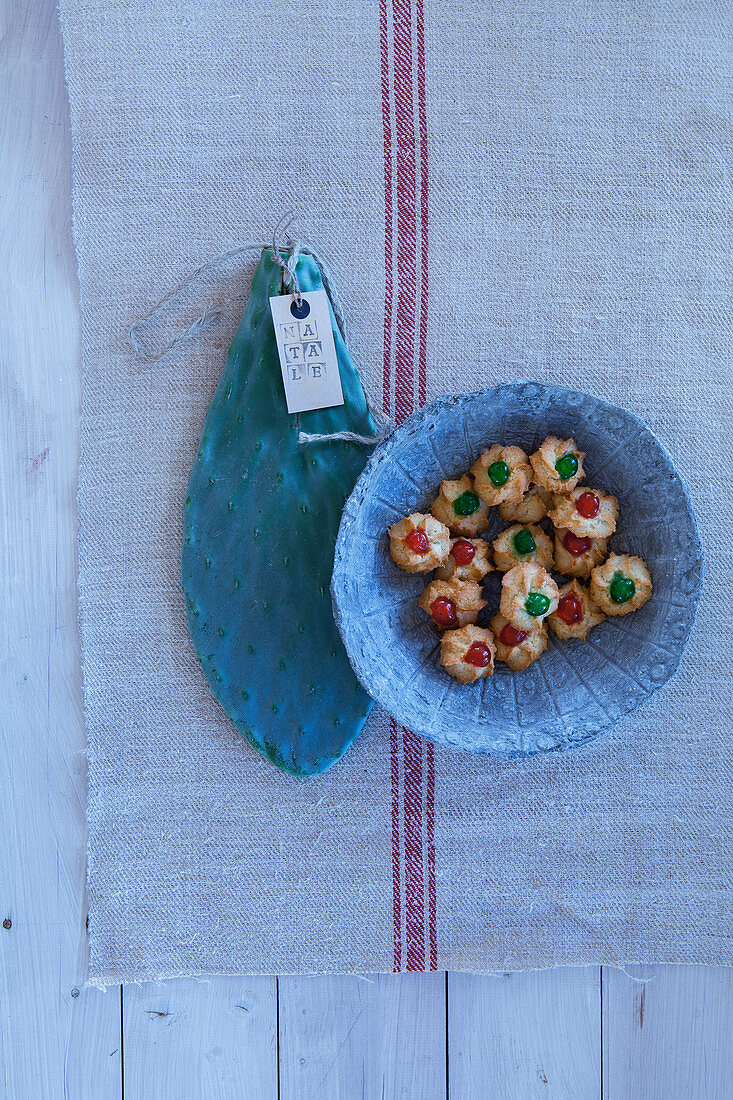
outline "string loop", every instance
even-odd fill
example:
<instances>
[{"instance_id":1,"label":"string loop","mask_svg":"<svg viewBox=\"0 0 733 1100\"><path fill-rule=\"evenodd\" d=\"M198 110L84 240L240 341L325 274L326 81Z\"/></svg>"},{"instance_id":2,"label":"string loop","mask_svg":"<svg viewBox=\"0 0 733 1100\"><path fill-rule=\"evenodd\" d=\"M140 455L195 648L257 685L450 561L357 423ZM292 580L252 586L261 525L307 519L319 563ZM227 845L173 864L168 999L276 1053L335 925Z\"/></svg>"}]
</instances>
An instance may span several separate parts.
<instances>
[{"instance_id":1,"label":"string loop","mask_svg":"<svg viewBox=\"0 0 733 1100\"><path fill-rule=\"evenodd\" d=\"M222 311L214 308L206 309L203 314L192 322L184 332L174 338L157 354L151 353L140 338L142 329L157 319L168 305L199 277L221 267L230 260L252 252L260 252L271 246L273 260L283 271L283 285L294 297L297 304L301 304L302 298L296 272L298 260L302 254L310 255L316 263L342 337L346 343L345 321L340 301L335 290L331 271L322 255L309 243L286 235L281 245L280 240L287 232L294 219L293 211L289 211L278 220L273 232L272 241L267 243L253 242L231 249L200 265L166 294L150 312L130 326L128 337L133 349L144 361L152 363L161 361L178 348L194 339L222 316ZM380 430L373 438L346 431L327 434L299 432L298 440L301 445L340 440L367 445L373 445L383 440L392 429L392 424L369 406L371 415ZM283 259L283 252L287 252L287 258Z\"/></svg>"},{"instance_id":2,"label":"string loop","mask_svg":"<svg viewBox=\"0 0 733 1100\"><path fill-rule=\"evenodd\" d=\"M272 255L274 262L283 270L283 286L292 290L297 306L301 305L302 299L296 272L297 263L301 252L301 245L299 241L291 242L290 253L286 261L282 260L281 248L278 242L279 234L284 234L294 219L294 212L289 212L282 216L273 230L272 247ZM285 240L290 241L289 237ZM285 248L287 252L287 243Z\"/></svg>"}]
</instances>

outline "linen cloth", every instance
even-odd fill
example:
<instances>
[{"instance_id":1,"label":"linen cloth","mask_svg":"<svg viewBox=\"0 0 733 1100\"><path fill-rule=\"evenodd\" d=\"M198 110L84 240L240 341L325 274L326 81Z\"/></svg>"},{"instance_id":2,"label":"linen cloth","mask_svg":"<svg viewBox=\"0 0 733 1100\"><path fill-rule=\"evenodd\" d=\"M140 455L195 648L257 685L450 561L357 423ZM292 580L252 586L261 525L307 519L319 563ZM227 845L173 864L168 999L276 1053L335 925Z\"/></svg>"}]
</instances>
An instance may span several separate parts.
<instances>
[{"instance_id":1,"label":"linen cloth","mask_svg":"<svg viewBox=\"0 0 733 1100\"><path fill-rule=\"evenodd\" d=\"M415 0L207 0L60 0L73 136L74 228L80 275L84 367L79 505L79 583L88 742L88 875L91 984L218 973L524 969L573 964L669 961L730 964L731 804L731 290L733 5L591 0L558 3ZM298 780L279 773L241 739L210 695L189 642L179 581L183 497L204 416L242 309L256 257L241 257L194 280L142 334L151 352L162 349L208 306L223 314L210 328L154 364L132 351L127 330L198 265L238 244L267 237L279 215L297 210L295 230L320 245L330 261L346 311L350 348L372 402L398 419L440 394L531 376L596 393L641 415L666 445L691 490L706 547L709 578L681 671L649 703L589 747L564 754L503 763L430 746L376 713L344 760L318 779Z\"/></svg>"}]
</instances>

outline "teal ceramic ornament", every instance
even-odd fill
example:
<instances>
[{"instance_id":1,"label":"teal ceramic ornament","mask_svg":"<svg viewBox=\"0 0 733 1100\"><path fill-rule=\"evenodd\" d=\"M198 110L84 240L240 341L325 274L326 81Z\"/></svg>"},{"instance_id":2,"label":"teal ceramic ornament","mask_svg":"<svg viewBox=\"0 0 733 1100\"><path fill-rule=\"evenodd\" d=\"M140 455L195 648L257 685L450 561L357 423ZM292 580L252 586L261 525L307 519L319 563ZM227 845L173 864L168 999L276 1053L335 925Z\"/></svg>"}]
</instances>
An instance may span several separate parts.
<instances>
[{"instance_id":1,"label":"teal ceramic ornament","mask_svg":"<svg viewBox=\"0 0 733 1100\"><path fill-rule=\"evenodd\" d=\"M283 293L282 272L270 249L265 249L254 275L250 296L205 421L185 500L182 580L191 637L211 690L239 731L276 766L297 776L318 775L340 758L358 734L373 703L355 678L334 621L330 592L334 547L343 506L370 454L370 447L343 439L301 444L298 432L326 435L346 431L373 438L376 431L358 375L330 309L344 405L292 415L287 411L269 298ZM300 254L295 271L299 292L324 289L319 267L312 255Z\"/></svg>"}]
</instances>

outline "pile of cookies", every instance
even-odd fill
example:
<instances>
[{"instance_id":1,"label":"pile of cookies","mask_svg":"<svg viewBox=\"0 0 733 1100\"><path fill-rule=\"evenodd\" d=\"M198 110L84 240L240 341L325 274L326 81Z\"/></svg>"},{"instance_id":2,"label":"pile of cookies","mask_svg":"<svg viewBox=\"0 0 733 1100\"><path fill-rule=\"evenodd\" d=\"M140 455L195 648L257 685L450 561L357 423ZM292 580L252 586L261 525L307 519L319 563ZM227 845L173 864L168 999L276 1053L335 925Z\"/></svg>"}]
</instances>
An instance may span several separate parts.
<instances>
[{"instance_id":1,"label":"pile of cookies","mask_svg":"<svg viewBox=\"0 0 733 1100\"><path fill-rule=\"evenodd\" d=\"M396 564L407 573L435 574L419 598L419 605L442 633L440 663L459 683L470 683L493 674L496 658L517 672L528 668L546 649L548 627L562 640L585 640L590 630L607 616L624 615L646 604L652 593L652 581L646 563L638 557L608 552L609 539L617 527L618 499L603 490L582 485L584 455L573 440L549 436L531 456L516 446L495 445L483 452L468 472L456 480L444 480L428 514L414 513L389 527L390 553ZM486 628L477 625L479 613L486 606L481 583L494 569L503 573L499 610ZM508 526L490 543L479 537L489 527L489 509L494 507ZM559 585L553 574L561 574Z\"/></svg>"}]
</instances>

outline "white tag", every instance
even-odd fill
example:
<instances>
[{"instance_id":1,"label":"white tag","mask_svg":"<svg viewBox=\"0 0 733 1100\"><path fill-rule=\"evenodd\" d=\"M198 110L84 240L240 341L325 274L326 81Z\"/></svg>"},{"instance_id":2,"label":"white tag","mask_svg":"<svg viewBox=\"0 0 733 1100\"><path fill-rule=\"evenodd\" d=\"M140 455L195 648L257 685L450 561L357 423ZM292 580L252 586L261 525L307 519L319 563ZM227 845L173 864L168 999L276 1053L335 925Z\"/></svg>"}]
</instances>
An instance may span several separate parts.
<instances>
[{"instance_id":1,"label":"white tag","mask_svg":"<svg viewBox=\"0 0 733 1100\"><path fill-rule=\"evenodd\" d=\"M328 297L324 290L302 292L300 308L292 294L270 297L270 303L283 378L288 412L293 413L342 405L344 402L330 317Z\"/></svg>"}]
</instances>

